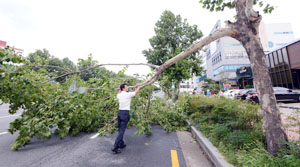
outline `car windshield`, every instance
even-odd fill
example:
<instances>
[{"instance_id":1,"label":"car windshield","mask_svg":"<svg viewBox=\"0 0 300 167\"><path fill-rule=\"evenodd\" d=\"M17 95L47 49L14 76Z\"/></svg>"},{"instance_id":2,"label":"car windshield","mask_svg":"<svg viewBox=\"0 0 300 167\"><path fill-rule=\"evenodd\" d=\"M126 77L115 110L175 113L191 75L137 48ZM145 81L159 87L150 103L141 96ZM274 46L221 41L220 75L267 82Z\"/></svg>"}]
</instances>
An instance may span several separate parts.
<instances>
[{"instance_id":1,"label":"car windshield","mask_svg":"<svg viewBox=\"0 0 300 167\"><path fill-rule=\"evenodd\" d=\"M250 89L248 93L253 93L251 94L256 93L256 90L255 89L251 89L251 91Z\"/></svg>"},{"instance_id":2,"label":"car windshield","mask_svg":"<svg viewBox=\"0 0 300 167\"><path fill-rule=\"evenodd\" d=\"M248 89L246 90L244 90L239 93L241 94L245 94L250 90Z\"/></svg>"}]
</instances>

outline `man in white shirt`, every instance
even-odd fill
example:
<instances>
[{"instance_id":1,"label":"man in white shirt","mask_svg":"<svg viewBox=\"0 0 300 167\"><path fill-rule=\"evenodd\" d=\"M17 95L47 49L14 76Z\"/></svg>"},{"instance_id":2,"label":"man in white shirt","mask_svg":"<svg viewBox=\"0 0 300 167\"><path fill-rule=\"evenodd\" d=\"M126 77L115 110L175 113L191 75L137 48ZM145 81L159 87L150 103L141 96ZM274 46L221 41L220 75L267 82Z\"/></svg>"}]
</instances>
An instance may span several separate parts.
<instances>
[{"instance_id":1,"label":"man in white shirt","mask_svg":"<svg viewBox=\"0 0 300 167\"><path fill-rule=\"evenodd\" d=\"M125 148L126 146L123 140L123 138L129 119L130 121L130 116L129 114L131 98L137 94L139 92L140 86L139 84L136 84L136 88L135 92L128 92L128 86L125 84L121 84L120 87L120 92L117 96L117 98L119 101L118 121L118 135L115 141L114 148L113 146L112 151L115 153L119 153L121 152L120 148Z\"/></svg>"}]
</instances>

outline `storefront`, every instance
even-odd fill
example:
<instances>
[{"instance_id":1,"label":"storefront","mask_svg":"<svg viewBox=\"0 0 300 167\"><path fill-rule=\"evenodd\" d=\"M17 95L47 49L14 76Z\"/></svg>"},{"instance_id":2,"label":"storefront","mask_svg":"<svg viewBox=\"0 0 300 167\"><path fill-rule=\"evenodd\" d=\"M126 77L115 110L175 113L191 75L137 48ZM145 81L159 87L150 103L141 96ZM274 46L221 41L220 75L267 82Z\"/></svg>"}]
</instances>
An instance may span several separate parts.
<instances>
[{"instance_id":1,"label":"storefront","mask_svg":"<svg viewBox=\"0 0 300 167\"><path fill-rule=\"evenodd\" d=\"M241 67L236 70L236 73L238 81L238 85L240 89L248 88L252 88L253 86L253 79L251 67Z\"/></svg>"},{"instance_id":2,"label":"storefront","mask_svg":"<svg viewBox=\"0 0 300 167\"><path fill-rule=\"evenodd\" d=\"M274 87L284 87L292 89L300 89L300 39L297 40L292 42L282 47L268 53L266 59L267 57L267 64L269 68L269 71L272 82Z\"/></svg>"},{"instance_id":3,"label":"storefront","mask_svg":"<svg viewBox=\"0 0 300 167\"><path fill-rule=\"evenodd\" d=\"M266 62L269 68L269 73L274 87L284 87L292 89L300 89L300 39L292 42L282 47L272 51L266 54ZM236 70L239 87L242 88L253 87L253 82L252 71L250 67L242 67Z\"/></svg>"}]
</instances>

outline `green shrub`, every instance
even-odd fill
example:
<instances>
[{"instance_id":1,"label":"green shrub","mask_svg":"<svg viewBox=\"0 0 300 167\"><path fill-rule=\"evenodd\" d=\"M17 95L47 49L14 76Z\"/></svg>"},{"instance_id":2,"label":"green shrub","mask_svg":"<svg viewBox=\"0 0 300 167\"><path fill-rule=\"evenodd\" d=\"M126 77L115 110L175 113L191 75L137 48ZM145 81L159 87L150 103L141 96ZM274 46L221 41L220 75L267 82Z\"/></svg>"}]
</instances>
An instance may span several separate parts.
<instances>
[{"instance_id":1,"label":"green shrub","mask_svg":"<svg viewBox=\"0 0 300 167\"><path fill-rule=\"evenodd\" d=\"M299 141L287 143L288 148L282 150L277 158L272 156L266 151L266 141L262 125L262 115L258 113L259 106L251 104L245 101L227 99L216 97L198 97L194 96L189 98L185 96L185 104L190 105L185 107L188 116L193 125L207 137L224 155L229 162L237 166L243 166L256 167L260 166L273 167L292 167L300 166L300 150Z\"/></svg>"},{"instance_id":2,"label":"green shrub","mask_svg":"<svg viewBox=\"0 0 300 167\"><path fill-rule=\"evenodd\" d=\"M234 149L243 149L244 147L244 145L246 145L252 142L253 141L255 141L255 136L251 133L244 131L233 131L233 132L226 133L228 134L224 137L224 140L225 142L234 146Z\"/></svg>"}]
</instances>

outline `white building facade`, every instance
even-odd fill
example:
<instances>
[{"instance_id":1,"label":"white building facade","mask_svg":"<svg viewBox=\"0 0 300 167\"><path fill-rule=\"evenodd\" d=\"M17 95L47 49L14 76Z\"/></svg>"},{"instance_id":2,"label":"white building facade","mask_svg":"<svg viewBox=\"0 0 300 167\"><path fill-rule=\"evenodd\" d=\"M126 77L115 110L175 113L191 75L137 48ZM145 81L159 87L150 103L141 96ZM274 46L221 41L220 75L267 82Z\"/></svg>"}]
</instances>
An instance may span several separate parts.
<instances>
[{"instance_id":1,"label":"white building facade","mask_svg":"<svg viewBox=\"0 0 300 167\"><path fill-rule=\"evenodd\" d=\"M207 46L206 59L206 63L207 77L219 82L231 86L227 88L237 87L236 73L236 69L245 66L250 66L250 64L247 53L240 42L230 37L223 37L213 42ZM291 26L289 23L271 24L264 24L262 21L260 28L260 36L263 47L265 52L275 48L286 44L294 39L294 38ZM211 33L221 28L221 21L219 20L212 29Z\"/></svg>"},{"instance_id":2,"label":"white building facade","mask_svg":"<svg viewBox=\"0 0 300 167\"><path fill-rule=\"evenodd\" d=\"M187 80L181 82L180 85L180 93L186 92L192 94L195 89L197 89L197 82L199 81L197 81L199 77L194 76L194 77Z\"/></svg>"}]
</instances>

